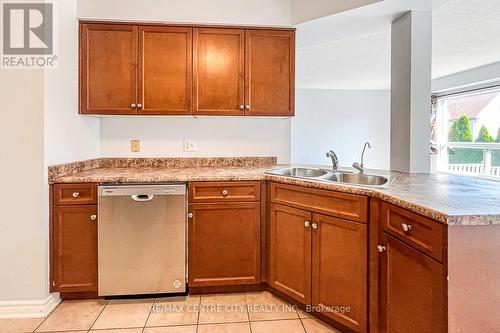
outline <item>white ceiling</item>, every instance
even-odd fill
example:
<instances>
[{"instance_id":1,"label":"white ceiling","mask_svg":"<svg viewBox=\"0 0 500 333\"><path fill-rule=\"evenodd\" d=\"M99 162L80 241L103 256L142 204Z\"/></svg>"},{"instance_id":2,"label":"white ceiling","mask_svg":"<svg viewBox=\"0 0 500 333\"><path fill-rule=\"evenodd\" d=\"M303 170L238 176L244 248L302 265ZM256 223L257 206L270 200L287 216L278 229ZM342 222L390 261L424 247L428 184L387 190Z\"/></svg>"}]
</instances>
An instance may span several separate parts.
<instances>
[{"instance_id":1,"label":"white ceiling","mask_svg":"<svg viewBox=\"0 0 500 333\"><path fill-rule=\"evenodd\" d=\"M433 14L433 77L436 78L492 63L500 61L500 0L452 0L436 10Z\"/></svg>"},{"instance_id":2,"label":"white ceiling","mask_svg":"<svg viewBox=\"0 0 500 333\"><path fill-rule=\"evenodd\" d=\"M301 23L325 16L334 14L375 3L384 0L314 0L314 5L311 5L311 0L291 0L292 10L292 23L295 24Z\"/></svg>"},{"instance_id":3,"label":"white ceiling","mask_svg":"<svg viewBox=\"0 0 500 333\"><path fill-rule=\"evenodd\" d=\"M500 61L500 0L430 0L431 2L419 0L386 0L372 5L299 25L297 37L298 53L297 83L299 88L324 89L388 89L390 85L390 23L397 17L409 9L420 10L433 9L433 78L435 78Z\"/></svg>"}]
</instances>

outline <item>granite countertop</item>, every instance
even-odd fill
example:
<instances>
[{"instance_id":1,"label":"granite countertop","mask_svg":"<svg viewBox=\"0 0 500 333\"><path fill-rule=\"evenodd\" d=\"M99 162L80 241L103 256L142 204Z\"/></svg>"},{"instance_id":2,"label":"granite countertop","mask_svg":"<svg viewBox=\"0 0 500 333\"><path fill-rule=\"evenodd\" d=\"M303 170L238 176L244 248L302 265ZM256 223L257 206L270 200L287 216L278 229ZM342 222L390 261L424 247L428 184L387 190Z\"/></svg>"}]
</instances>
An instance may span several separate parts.
<instances>
[{"instance_id":1,"label":"granite countertop","mask_svg":"<svg viewBox=\"0 0 500 333\"><path fill-rule=\"evenodd\" d=\"M279 167L286 167L286 165L276 166L276 158L240 158L236 159L218 158L202 159L99 159L49 167L49 183L85 183L167 182L259 180L266 180L309 187L370 196L378 198L449 225L500 225L500 182L445 174L413 174L373 172L379 174L389 174L396 177L388 189L370 188L331 183L314 180L292 178L272 175L265 173Z\"/></svg>"},{"instance_id":2,"label":"granite countertop","mask_svg":"<svg viewBox=\"0 0 500 333\"><path fill-rule=\"evenodd\" d=\"M100 168L88 170L69 175L58 177L54 179L53 183L80 183L84 182L95 183L116 183L139 182L177 182L200 181L225 181L248 180L264 180L266 176L265 172L271 169L269 167L250 167L189 167L185 168L169 167L118 167Z\"/></svg>"}]
</instances>

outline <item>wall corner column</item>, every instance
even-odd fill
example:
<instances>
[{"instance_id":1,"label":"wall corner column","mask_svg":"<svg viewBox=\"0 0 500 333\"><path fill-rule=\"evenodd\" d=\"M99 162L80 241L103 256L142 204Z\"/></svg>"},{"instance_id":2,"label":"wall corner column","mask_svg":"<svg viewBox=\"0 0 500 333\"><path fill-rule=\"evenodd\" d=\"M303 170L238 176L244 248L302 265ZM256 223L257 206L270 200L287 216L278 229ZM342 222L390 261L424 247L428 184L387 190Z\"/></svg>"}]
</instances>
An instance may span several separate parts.
<instances>
[{"instance_id":1,"label":"wall corner column","mask_svg":"<svg viewBox=\"0 0 500 333\"><path fill-rule=\"evenodd\" d=\"M391 35L391 136L390 144L391 148L391 170L412 173L430 173L430 127L432 46L432 11L410 11L392 22Z\"/></svg>"}]
</instances>

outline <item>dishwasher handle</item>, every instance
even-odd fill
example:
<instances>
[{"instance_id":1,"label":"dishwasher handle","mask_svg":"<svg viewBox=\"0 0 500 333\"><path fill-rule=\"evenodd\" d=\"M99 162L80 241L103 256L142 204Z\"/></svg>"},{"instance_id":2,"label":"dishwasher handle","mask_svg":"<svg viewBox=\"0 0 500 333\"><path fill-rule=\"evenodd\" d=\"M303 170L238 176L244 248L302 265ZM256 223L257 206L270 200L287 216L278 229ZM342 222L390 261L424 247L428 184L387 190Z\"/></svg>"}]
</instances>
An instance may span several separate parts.
<instances>
[{"instance_id":1,"label":"dishwasher handle","mask_svg":"<svg viewBox=\"0 0 500 333\"><path fill-rule=\"evenodd\" d=\"M136 202L148 202L153 200L154 196L155 195L131 195L131 199Z\"/></svg>"}]
</instances>

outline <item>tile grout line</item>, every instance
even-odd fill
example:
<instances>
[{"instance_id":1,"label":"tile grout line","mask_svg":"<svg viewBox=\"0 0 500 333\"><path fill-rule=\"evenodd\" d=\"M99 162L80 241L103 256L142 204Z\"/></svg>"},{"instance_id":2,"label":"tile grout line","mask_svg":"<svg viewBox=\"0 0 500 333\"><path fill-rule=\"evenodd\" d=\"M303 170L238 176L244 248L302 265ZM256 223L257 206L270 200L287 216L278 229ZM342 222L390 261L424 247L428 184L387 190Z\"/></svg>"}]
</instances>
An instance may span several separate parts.
<instances>
[{"instance_id":1,"label":"tile grout line","mask_svg":"<svg viewBox=\"0 0 500 333\"><path fill-rule=\"evenodd\" d=\"M109 301L104 299L105 303L104 307L103 308L100 312L99 314L93 322L88 331L89 332L90 332L97 321L102 313L103 313L105 309L109 303Z\"/></svg>"},{"instance_id":2,"label":"tile grout line","mask_svg":"<svg viewBox=\"0 0 500 333\"><path fill-rule=\"evenodd\" d=\"M199 304L198 312L197 316L196 327L196 333L198 333L199 327L199 321L201 309L201 301L202 295L200 295Z\"/></svg>"},{"instance_id":3,"label":"tile grout line","mask_svg":"<svg viewBox=\"0 0 500 333\"><path fill-rule=\"evenodd\" d=\"M32 332L36 332L47 319L62 305L63 301L62 299L57 306L45 317L42 321Z\"/></svg>"},{"instance_id":4,"label":"tile grout line","mask_svg":"<svg viewBox=\"0 0 500 333\"><path fill-rule=\"evenodd\" d=\"M244 295L246 310L247 310L248 326L249 324L250 333L252 333L252 329L249 313L248 303L247 300L247 293L244 294Z\"/></svg>"},{"instance_id":5,"label":"tile grout line","mask_svg":"<svg viewBox=\"0 0 500 333\"><path fill-rule=\"evenodd\" d=\"M302 321L302 319L299 313L299 311L295 310L295 312L299 320L301 325L303 328L304 333L307 333L307 331Z\"/></svg>"},{"instance_id":6,"label":"tile grout line","mask_svg":"<svg viewBox=\"0 0 500 333\"><path fill-rule=\"evenodd\" d=\"M144 333L145 329L147 325L147 323L151 314L153 310L154 305L155 306L158 299L159 298L155 298L153 302L150 306L150 310L147 317L143 327L141 331L141 333Z\"/></svg>"},{"instance_id":7,"label":"tile grout line","mask_svg":"<svg viewBox=\"0 0 500 333\"><path fill-rule=\"evenodd\" d=\"M250 321L246 320L240 320L236 321L222 321L212 322L200 323L199 326L215 325L232 324L247 323ZM161 326L159 327L174 326L188 326L191 324L177 324L175 325L167 325Z\"/></svg>"},{"instance_id":8,"label":"tile grout line","mask_svg":"<svg viewBox=\"0 0 500 333\"><path fill-rule=\"evenodd\" d=\"M299 319L303 328L304 332L307 333L307 329L306 329L301 317L299 315Z\"/></svg>"},{"instance_id":9,"label":"tile grout line","mask_svg":"<svg viewBox=\"0 0 500 333\"><path fill-rule=\"evenodd\" d=\"M251 322L260 322L277 321L291 321L301 319L299 318L275 318L273 319L263 319L251 320Z\"/></svg>"}]
</instances>

